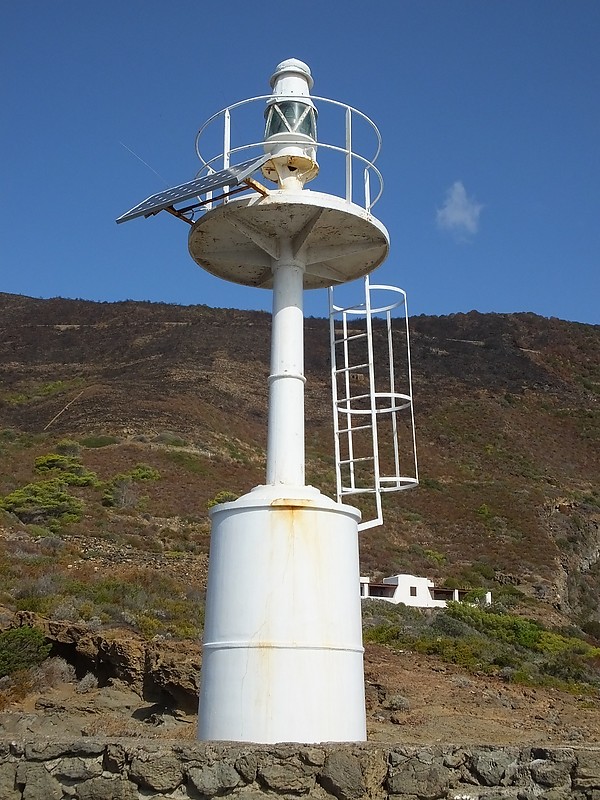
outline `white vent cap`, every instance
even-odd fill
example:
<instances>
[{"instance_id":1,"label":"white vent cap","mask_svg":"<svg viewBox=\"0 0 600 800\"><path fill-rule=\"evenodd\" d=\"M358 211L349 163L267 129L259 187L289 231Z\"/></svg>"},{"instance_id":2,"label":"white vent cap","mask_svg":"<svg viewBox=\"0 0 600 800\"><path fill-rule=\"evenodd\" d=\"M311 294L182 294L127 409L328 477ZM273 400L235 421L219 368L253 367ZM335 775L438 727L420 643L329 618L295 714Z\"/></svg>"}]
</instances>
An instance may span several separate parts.
<instances>
[{"instance_id":1,"label":"white vent cap","mask_svg":"<svg viewBox=\"0 0 600 800\"><path fill-rule=\"evenodd\" d=\"M310 69L307 64L295 58L290 58L279 63L270 79L270 84L275 94L286 95L307 95L314 83Z\"/></svg>"}]
</instances>

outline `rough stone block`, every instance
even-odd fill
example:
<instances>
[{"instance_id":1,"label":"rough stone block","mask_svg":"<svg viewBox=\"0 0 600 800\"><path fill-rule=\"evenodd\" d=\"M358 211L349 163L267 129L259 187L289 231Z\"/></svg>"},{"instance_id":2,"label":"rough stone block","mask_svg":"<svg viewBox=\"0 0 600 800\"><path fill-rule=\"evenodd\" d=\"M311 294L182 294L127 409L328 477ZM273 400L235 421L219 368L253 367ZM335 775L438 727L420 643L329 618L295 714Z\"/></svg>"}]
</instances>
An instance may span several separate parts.
<instances>
[{"instance_id":1,"label":"rough stone block","mask_svg":"<svg viewBox=\"0 0 600 800\"><path fill-rule=\"evenodd\" d=\"M460 767L466 763L467 757L466 753L462 748L457 750L453 750L449 752L444 754L443 763L446 767L455 769Z\"/></svg>"},{"instance_id":2,"label":"rough stone block","mask_svg":"<svg viewBox=\"0 0 600 800\"><path fill-rule=\"evenodd\" d=\"M110 772L117 773L122 772L126 762L126 752L122 745L115 743L111 743L107 745L104 754L103 763L104 769Z\"/></svg>"},{"instance_id":3,"label":"rough stone block","mask_svg":"<svg viewBox=\"0 0 600 800\"><path fill-rule=\"evenodd\" d=\"M299 754L302 761L308 765L321 767L325 762L325 752L323 749L315 747L306 747L301 749Z\"/></svg>"},{"instance_id":4,"label":"rough stone block","mask_svg":"<svg viewBox=\"0 0 600 800\"><path fill-rule=\"evenodd\" d=\"M233 766L222 762L197 768L193 766L187 770L188 780L200 794L210 797L218 794L222 794L226 791L234 788L238 785L240 777Z\"/></svg>"},{"instance_id":5,"label":"rough stone block","mask_svg":"<svg viewBox=\"0 0 600 800\"><path fill-rule=\"evenodd\" d=\"M325 790L340 800L357 800L365 795L366 791L364 778L359 760L353 754L340 750L333 752L326 757L323 769L319 777L319 782Z\"/></svg>"},{"instance_id":6,"label":"rough stone block","mask_svg":"<svg viewBox=\"0 0 600 800\"><path fill-rule=\"evenodd\" d=\"M86 757L98 756L103 754L106 746L106 743L100 740L86 737L75 740L69 747L69 755L74 755Z\"/></svg>"},{"instance_id":7,"label":"rough stone block","mask_svg":"<svg viewBox=\"0 0 600 800\"><path fill-rule=\"evenodd\" d=\"M257 775L258 780L268 788L278 793L286 793L303 794L312 790L315 784L315 777L312 770L295 759L294 761L275 761L261 765L258 770Z\"/></svg>"},{"instance_id":8,"label":"rough stone block","mask_svg":"<svg viewBox=\"0 0 600 800\"><path fill-rule=\"evenodd\" d=\"M84 759L77 757L67 757L60 760L57 766L51 772L58 780L77 781L81 782L100 775L102 772L102 767L97 761L89 759Z\"/></svg>"},{"instance_id":9,"label":"rough stone block","mask_svg":"<svg viewBox=\"0 0 600 800\"><path fill-rule=\"evenodd\" d=\"M10 744L10 755L17 757L22 757L24 753L24 746L21 742L11 741Z\"/></svg>"},{"instance_id":10,"label":"rough stone block","mask_svg":"<svg viewBox=\"0 0 600 800\"><path fill-rule=\"evenodd\" d=\"M473 756L471 764L476 774L485 785L490 786L500 786L508 768L515 763L515 756L509 752L501 750L494 750L492 751L482 751L476 752Z\"/></svg>"},{"instance_id":11,"label":"rough stone block","mask_svg":"<svg viewBox=\"0 0 600 800\"><path fill-rule=\"evenodd\" d=\"M60 743L45 741L39 741L41 742L26 743L24 749L25 759L28 761L47 761L71 754L70 744Z\"/></svg>"},{"instance_id":12,"label":"rough stone block","mask_svg":"<svg viewBox=\"0 0 600 800\"><path fill-rule=\"evenodd\" d=\"M256 754L252 752L246 752L248 753L243 753L236 759L234 764L235 768L244 781L251 783L255 780L257 772L258 760Z\"/></svg>"},{"instance_id":13,"label":"rough stone block","mask_svg":"<svg viewBox=\"0 0 600 800\"><path fill-rule=\"evenodd\" d=\"M534 781L542 786L553 787L560 787L566 784L570 784L570 780L572 764L568 761L548 761L539 759L532 762L529 767L531 775Z\"/></svg>"},{"instance_id":14,"label":"rough stone block","mask_svg":"<svg viewBox=\"0 0 600 800\"><path fill-rule=\"evenodd\" d=\"M133 759L129 773L130 778L143 788L162 792L175 790L183 782L183 771L180 761L173 754L165 754L160 756L145 759L138 757Z\"/></svg>"},{"instance_id":15,"label":"rough stone block","mask_svg":"<svg viewBox=\"0 0 600 800\"><path fill-rule=\"evenodd\" d=\"M19 786L23 786L23 791L22 796L23 800L62 800L63 793L59 782L51 775L43 764L22 762L18 766L16 776L16 782Z\"/></svg>"},{"instance_id":16,"label":"rough stone block","mask_svg":"<svg viewBox=\"0 0 600 800\"><path fill-rule=\"evenodd\" d=\"M83 782L77 789L77 800L138 800L138 793L137 788L134 784L123 778L108 778L101 776Z\"/></svg>"},{"instance_id":17,"label":"rough stone block","mask_svg":"<svg viewBox=\"0 0 600 800\"><path fill-rule=\"evenodd\" d=\"M441 762L429 764L420 762L417 758L410 758L402 764L392 767L386 782L389 793L395 795L414 794L421 798L431 799L445 796L449 784L450 774Z\"/></svg>"},{"instance_id":18,"label":"rough stone block","mask_svg":"<svg viewBox=\"0 0 600 800\"><path fill-rule=\"evenodd\" d=\"M3 800L21 800L21 791L17 788L16 779L17 763L5 763L0 765L0 797Z\"/></svg>"},{"instance_id":19,"label":"rough stone block","mask_svg":"<svg viewBox=\"0 0 600 800\"><path fill-rule=\"evenodd\" d=\"M572 800L573 795L569 786L564 788L553 788L546 791L539 795L532 795L532 800Z\"/></svg>"},{"instance_id":20,"label":"rough stone block","mask_svg":"<svg viewBox=\"0 0 600 800\"><path fill-rule=\"evenodd\" d=\"M596 789L600 788L600 751L596 750L582 750L577 753L577 763L574 775L574 786L577 788L589 788Z\"/></svg>"}]
</instances>

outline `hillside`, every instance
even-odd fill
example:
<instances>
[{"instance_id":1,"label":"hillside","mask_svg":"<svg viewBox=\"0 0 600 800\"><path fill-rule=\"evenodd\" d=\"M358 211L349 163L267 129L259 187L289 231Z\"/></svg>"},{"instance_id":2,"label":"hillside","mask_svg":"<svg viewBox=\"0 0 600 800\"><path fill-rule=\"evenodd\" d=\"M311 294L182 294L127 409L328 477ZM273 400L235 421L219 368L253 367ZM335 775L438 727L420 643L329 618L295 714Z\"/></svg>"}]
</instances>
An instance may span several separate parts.
<instances>
[{"instance_id":1,"label":"hillside","mask_svg":"<svg viewBox=\"0 0 600 800\"><path fill-rule=\"evenodd\" d=\"M34 612L47 618L103 626L118 625L146 636L197 637L200 633L208 548L207 504L225 490L238 494L264 481L270 317L265 313L135 302L103 303L61 299L43 300L0 294L0 498L11 513L1 512L0 603L7 608ZM600 635L600 328L527 314L470 314L411 318L412 363L421 485L417 489L385 497L385 526L361 534L361 570L374 577L403 571L426 575L440 584L490 588L501 605L552 625ZM307 428L307 481L332 494L334 481L329 378L329 346L326 320L306 320ZM70 476L67 488L57 489L56 478ZM16 494L25 487L42 483L43 489Z\"/></svg>"}]
</instances>

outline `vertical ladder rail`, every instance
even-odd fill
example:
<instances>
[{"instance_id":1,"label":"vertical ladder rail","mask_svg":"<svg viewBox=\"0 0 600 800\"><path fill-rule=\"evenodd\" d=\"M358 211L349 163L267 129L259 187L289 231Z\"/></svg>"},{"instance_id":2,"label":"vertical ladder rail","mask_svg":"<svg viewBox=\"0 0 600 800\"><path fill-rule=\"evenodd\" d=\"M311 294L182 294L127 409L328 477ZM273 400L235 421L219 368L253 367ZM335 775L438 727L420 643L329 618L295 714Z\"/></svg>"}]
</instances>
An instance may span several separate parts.
<instances>
[{"instance_id":1,"label":"vertical ladder rail","mask_svg":"<svg viewBox=\"0 0 600 800\"><path fill-rule=\"evenodd\" d=\"M369 394L372 444L373 460L373 477L375 490L376 516L373 520L359 523L359 529L364 529L382 524L383 520L380 486L379 447L376 386L373 344L372 315L370 280L368 274L364 278L365 292L365 307L367 335L367 347L369 370Z\"/></svg>"},{"instance_id":2,"label":"vertical ladder rail","mask_svg":"<svg viewBox=\"0 0 600 800\"><path fill-rule=\"evenodd\" d=\"M391 310L386 311L387 336L388 342L388 357L390 381L390 394L393 398L396 394L395 377L395 372L393 354L393 344L392 331ZM398 477L400 470L400 459L399 448L397 410L391 411L391 419L394 455L394 464L395 476ZM396 479L395 487L399 489L399 483ZM404 303L407 297L404 293ZM412 391L410 393L412 398Z\"/></svg>"},{"instance_id":3,"label":"vertical ladder rail","mask_svg":"<svg viewBox=\"0 0 600 800\"><path fill-rule=\"evenodd\" d=\"M223 137L224 135L223 150L223 169L228 169L230 165L231 143L231 117L229 109L225 109L224 118L224 130ZM223 187L223 193L226 195L223 201L224 204L228 202L228 198L227 195L229 191L229 185Z\"/></svg>"},{"instance_id":4,"label":"vertical ladder rail","mask_svg":"<svg viewBox=\"0 0 600 800\"><path fill-rule=\"evenodd\" d=\"M411 400L410 407L411 427L413 446L413 455L414 473L417 486L419 479L416 445L416 435L414 411L414 406L412 402L413 392L410 342L409 327L409 321L406 292L404 294L405 322L405 331L407 346L407 360L408 382L409 393Z\"/></svg>"},{"instance_id":5,"label":"vertical ladder rail","mask_svg":"<svg viewBox=\"0 0 600 800\"><path fill-rule=\"evenodd\" d=\"M353 489L356 488L355 482L354 461L354 447L352 425L351 402L351 393L349 363L348 332L348 316L346 312L343 312L342 319L344 366L345 412L347 435L348 440L347 443L350 480L350 485Z\"/></svg>"},{"instance_id":6,"label":"vertical ladder rail","mask_svg":"<svg viewBox=\"0 0 600 800\"><path fill-rule=\"evenodd\" d=\"M328 288L329 309L330 349L331 377L332 393L334 436L335 469L336 475L336 484L339 496L339 488L341 485L341 460L338 409L337 360L335 329L335 316L333 298L333 287Z\"/></svg>"},{"instance_id":7,"label":"vertical ladder rail","mask_svg":"<svg viewBox=\"0 0 600 800\"><path fill-rule=\"evenodd\" d=\"M353 193L352 156L352 113L350 108L346 108L345 131L346 161L346 198L347 202L352 202Z\"/></svg>"}]
</instances>

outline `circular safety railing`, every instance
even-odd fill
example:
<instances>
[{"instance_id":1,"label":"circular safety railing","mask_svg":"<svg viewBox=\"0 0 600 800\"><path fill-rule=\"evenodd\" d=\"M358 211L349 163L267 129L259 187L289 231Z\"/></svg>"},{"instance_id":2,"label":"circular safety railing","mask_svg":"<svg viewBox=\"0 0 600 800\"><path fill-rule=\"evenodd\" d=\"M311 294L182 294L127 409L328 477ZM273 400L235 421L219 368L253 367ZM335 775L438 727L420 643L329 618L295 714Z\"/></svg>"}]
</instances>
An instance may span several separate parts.
<instances>
[{"instance_id":1,"label":"circular safety railing","mask_svg":"<svg viewBox=\"0 0 600 800\"><path fill-rule=\"evenodd\" d=\"M319 175L311 184L311 189L342 197L370 212L383 193L383 178L375 163L380 153L382 141L380 133L374 122L362 112L346 104L323 97L311 96L318 113L316 150L320 169ZM264 153L266 141L262 139L249 142L243 140L238 131L259 130L265 125L261 118L270 95L263 95L240 101L221 110L209 118L198 131L195 142L196 153L202 164L199 175L207 175ZM305 139L299 139L298 144L305 147Z\"/></svg>"}]
</instances>

